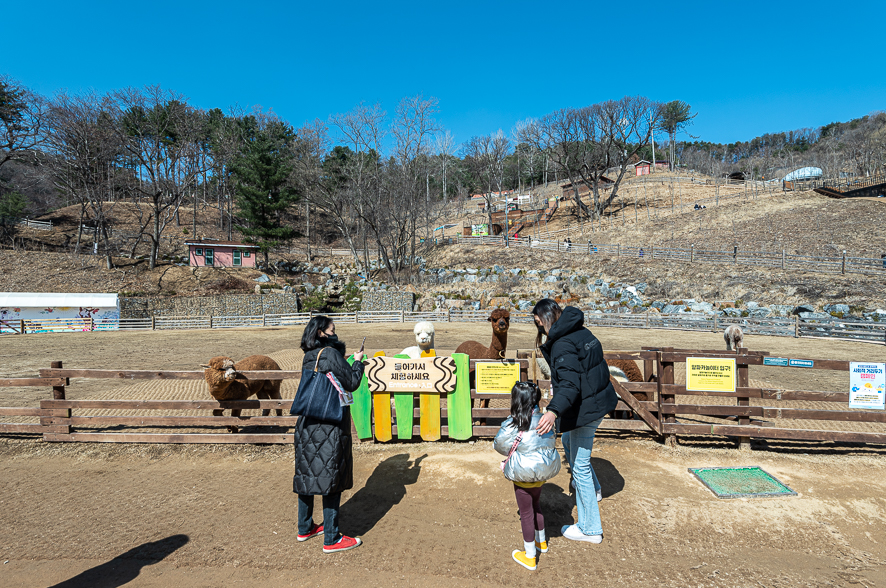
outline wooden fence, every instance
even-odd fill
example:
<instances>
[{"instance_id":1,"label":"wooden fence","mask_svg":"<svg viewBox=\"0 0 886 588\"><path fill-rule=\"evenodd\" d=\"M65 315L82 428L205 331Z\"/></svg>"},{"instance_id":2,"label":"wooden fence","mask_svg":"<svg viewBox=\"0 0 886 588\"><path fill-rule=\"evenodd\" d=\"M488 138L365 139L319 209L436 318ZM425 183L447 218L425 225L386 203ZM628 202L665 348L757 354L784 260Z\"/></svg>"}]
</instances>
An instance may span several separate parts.
<instances>
[{"instance_id":1,"label":"wooden fence","mask_svg":"<svg viewBox=\"0 0 886 588\"><path fill-rule=\"evenodd\" d=\"M800 337L833 338L886 343L886 322L871 322L843 319L833 317L826 319L802 319L798 317L733 317L688 313L661 314L652 312L636 313L607 313L585 312L585 324L589 326L717 332L732 324L740 325L746 334ZM314 313L302 313L244 316L167 316L133 319L106 319L99 321L92 319L60 319L0 321L0 333L23 334L107 330L161 330L283 327L305 325ZM403 323L420 321L443 322L487 322L490 310L463 310L449 309L445 311L408 312L402 311L366 311L327 314L339 324ZM533 323L533 316L528 312L515 310L510 313L511 321L519 323Z\"/></svg>"},{"instance_id":2,"label":"wooden fence","mask_svg":"<svg viewBox=\"0 0 886 588\"><path fill-rule=\"evenodd\" d=\"M870 258L850 256L845 253L838 257L787 254L786 249L780 252L744 251L735 246L730 250L707 250L691 246L687 248L671 248L652 245L629 245L596 243L592 241L567 243L560 241L548 241L531 238L508 239L506 244L503 236L489 237L473 237L457 236L456 243L460 245L483 245L518 248L528 248L572 255L601 256L648 261L673 261L689 263L704 263L737 264L779 268L785 270L813 271L825 273L854 273L886 275L886 260L879 258Z\"/></svg>"},{"instance_id":3,"label":"wooden fence","mask_svg":"<svg viewBox=\"0 0 886 588\"><path fill-rule=\"evenodd\" d=\"M886 444L886 411L849 409L848 377L846 392L775 388L750 386L749 367L758 365L780 370L823 370L846 372L851 368L848 361L801 358L773 358L769 352L740 349L737 353L666 348L646 348L637 352L606 352L606 360L625 359L639 362L643 367L644 382L613 383L620 397L615 413L604 420L601 429L650 433L673 445L679 437L733 437L745 448L752 437L758 439ZM0 386L47 387L52 397L39 401L39 407L0 407L0 416L39 417L40 423L0 423L0 434L38 434L50 442L228 443L292 443L296 416L211 416L208 411L219 409L289 409L292 399L232 401L198 400L76 400L65 398L71 378L142 380L203 380L203 371L96 370L63 368L61 362L54 362L51 368L40 370L38 378L0 379ZM352 430L359 439L380 441L422 439L429 441L492 437L509 412L507 395L478 394L464 375L477 363L462 356L459 385L452 394L416 402L412 394L370 394L366 388L355 393ZM689 390L675 379L675 368L691 357L736 359L736 392L705 392ZM256 371L243 374L252 379L299 379L300 371ZM535 380L535 363L529 352L520 352L516 360L520 365L521 380ZM93 415L89 411L111 409L139 414ZM218 430L230 426L249 426L248 432L224 433ZM550 392L550 380L536 380L545 392L544 406ZM202 411L204 415L169 415L173 411ZM470 397L470 408L459 421L454 415L467 409ZM143 431L161 428L163 433Z\"/></svg>"}]
</instances>

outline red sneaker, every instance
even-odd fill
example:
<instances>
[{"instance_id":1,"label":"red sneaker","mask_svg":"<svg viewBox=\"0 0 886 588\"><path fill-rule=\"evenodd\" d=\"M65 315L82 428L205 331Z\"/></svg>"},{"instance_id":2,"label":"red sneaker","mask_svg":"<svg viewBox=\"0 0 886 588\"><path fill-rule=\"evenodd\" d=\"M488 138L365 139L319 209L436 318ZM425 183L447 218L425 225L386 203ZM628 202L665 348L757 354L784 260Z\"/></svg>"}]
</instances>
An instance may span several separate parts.
<instances>
[{"instance_id":1,"label":"red sneaker","mask_svg":"<svg viewBox=\"0 0 886 588\"><path fill-rule=\"evenodd\" d=\"M301 535L303 534L297 534L297 541L302 542L314 537L323 533L324 529L323 525L314 524L310 530L307 534Z\"/></svg>"},{"instance_id":2,"label":"red sneaker","mask_svg":"<svg viewBox=\"0 0 886 588\"><path fill-rule=\"evenodd\" d=\"M323 548L324 553L332 553L350 550L357 547L362 544L362 540L359 538L353 538L345 536L342 536L338 542L332 545L324 545Z\"/></svg>"}]
</instances>

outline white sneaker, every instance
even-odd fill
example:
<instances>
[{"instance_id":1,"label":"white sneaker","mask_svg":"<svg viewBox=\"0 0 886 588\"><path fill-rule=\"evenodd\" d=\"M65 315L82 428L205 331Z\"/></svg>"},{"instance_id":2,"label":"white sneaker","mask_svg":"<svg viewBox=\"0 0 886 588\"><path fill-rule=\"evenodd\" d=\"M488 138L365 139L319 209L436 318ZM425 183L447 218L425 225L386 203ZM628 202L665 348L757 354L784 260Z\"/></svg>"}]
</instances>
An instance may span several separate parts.
<instances>
[{"instance_id":1,"label":"white sneaker","mask_svg":"<svg viewBox=\"0 0 886 588\"><path fill-rule=\"evenodd\" d=\"M600 544L603 538L602 534L600 535L586 535L575 525L569 525L563 527L561 530L563 537L571 540L589 542L589 543Z\"/></svg>"},{"instance_id":2,"label":"white sneaker","mask_svg":"<svg viewBox=\"0 0 886 588\"><path fill-rule=\"evenodd\" d=\"M603 498L601 489L596 492L596 498L597 502L600 502L602 499Z\"/></svg>"}]
</instances>

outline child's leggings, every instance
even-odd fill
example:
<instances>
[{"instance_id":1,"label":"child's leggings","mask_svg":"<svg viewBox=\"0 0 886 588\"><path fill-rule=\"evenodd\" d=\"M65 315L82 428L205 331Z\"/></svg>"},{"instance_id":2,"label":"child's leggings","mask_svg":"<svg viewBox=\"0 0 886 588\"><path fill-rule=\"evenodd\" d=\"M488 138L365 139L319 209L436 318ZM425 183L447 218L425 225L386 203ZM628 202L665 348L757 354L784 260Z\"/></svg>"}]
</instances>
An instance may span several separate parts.
<instances>
[{"instance_id":1,"label":"child's leggings","mask_svg":"<svg viewBox=\"0 0 886 588\"><path fill-rule=\"evenodd\" d=\"M544 517L541 512L539 502L542 487L529 488L525 488L515 485L514 488L521 521L522 534L525 542L530 542L535 540L535 530L544 530Z\"/></svg>"}]
</instances>

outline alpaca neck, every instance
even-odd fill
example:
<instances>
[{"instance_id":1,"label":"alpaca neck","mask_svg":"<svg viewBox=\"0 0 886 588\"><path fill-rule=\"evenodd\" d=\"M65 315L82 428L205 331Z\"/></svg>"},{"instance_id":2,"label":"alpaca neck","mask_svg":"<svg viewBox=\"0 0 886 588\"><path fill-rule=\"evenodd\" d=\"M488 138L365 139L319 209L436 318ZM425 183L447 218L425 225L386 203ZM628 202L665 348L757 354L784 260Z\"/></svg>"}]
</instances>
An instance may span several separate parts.
<instances>
[{"instance_id":1,"label":"alpaca neck","mask_svg":"<svg viewBox=\"0 0 886 588\"><path fill-rule=\"evenodd\" d=\"M493 353L499 358L504 358L504 352L506 348L507 344L507 333L502 334L493 334L492 344L490 348Z\"/></svg>"}]
</instances>

